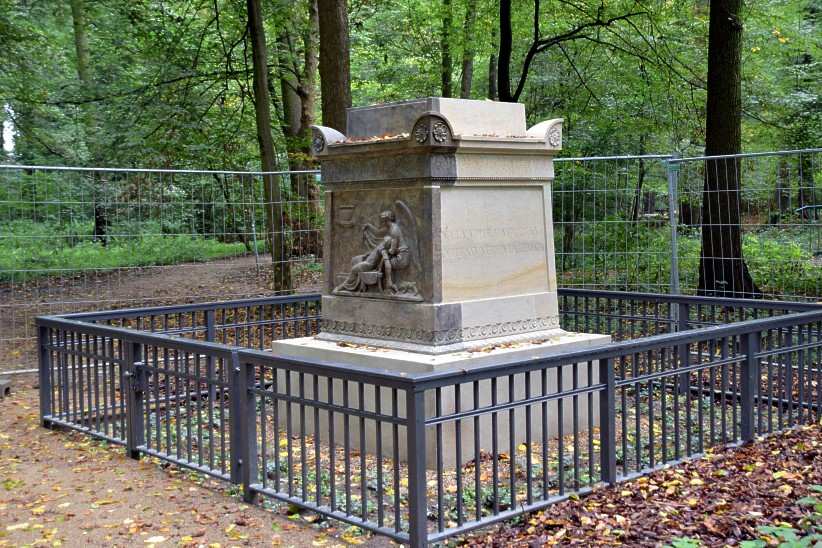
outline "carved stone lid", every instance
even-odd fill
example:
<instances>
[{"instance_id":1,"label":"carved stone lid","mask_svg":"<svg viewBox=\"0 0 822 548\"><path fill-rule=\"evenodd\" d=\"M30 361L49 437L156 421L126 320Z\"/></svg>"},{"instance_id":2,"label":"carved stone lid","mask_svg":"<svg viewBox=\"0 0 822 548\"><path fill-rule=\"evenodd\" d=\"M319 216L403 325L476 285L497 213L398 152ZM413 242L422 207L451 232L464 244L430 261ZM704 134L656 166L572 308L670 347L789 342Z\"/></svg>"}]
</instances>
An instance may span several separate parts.
<instances>
[{"instance_id":1,"label":"carved stone lid","mask_svg":"<svg viewBox=\"0 0 822 548\"><path fill-rule=\"evenodd\" d=\"M533 151L561 149L562 118L542 122L529 129L526 128L525 109L523 104L476 100L429 97L418 99L347 109L347 135L328 127L314 126L312 149L317 156L324 156L334 149L351 145L360 152L368 152L390 148L401 148L422 146L491 149L499 146L529 149Z\"/></svg>"},{"instance_id":2,"label":"carved stone lid","mask_svg":"<svg viewBox=\"0 0 822 548\"><path fill-rule=\"evenodd\" d=\"M388 103L364 107L351 108L347 109L347 137L351 140L355 140L398 135L410 133L416 121L425 114L439 114L449 122L455 136L526 137L525 109L523 104L476 100L430 97L414 100Z\"/></svg>"}]
</instances>

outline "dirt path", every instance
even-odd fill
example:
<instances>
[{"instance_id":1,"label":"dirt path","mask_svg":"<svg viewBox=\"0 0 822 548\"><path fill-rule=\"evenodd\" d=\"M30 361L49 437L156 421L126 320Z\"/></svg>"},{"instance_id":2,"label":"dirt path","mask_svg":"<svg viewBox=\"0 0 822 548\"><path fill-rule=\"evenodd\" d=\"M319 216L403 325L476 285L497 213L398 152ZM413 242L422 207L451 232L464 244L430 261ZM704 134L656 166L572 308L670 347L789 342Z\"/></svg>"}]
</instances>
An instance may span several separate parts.
<instances>
[{"instance_id":1,"label":"dirt path","mask_svg":"<svg viewBox=\"0 0 822 548\"><path fill-rule=\"evenodd\" d=\"M267 509L242 503L226 484L147 460L137 461L126 458L122 447L112 447L78 433L47 430L39 426L36 389L31 388L32 380L18 380L13 396L0 403L0 546L202 546L212 548L235 546L343 546L348 543L369 546L389 546L388 540L352 535L352 530L337 522L308 523L317 516L309 514L287 517L285 508Z\"/></svg>"},{"instance_id":2,"label":"dirt path","mask_svg":"<svg viewBox=\"0 0 822 548\"><path fill-rule=\"evenodd\" d=\"M0 285L0 371L31 368L36 366L34 318L39 315L133 307L155 306L225 300L272 295L270 256L261 256L258 263L252 255L209 262L96 271L90 270L84 273L67 277L44 278L24 283ZM297 264L292 270L298 292L318 291L321 274Z\"/></svg>"}]
</instances>

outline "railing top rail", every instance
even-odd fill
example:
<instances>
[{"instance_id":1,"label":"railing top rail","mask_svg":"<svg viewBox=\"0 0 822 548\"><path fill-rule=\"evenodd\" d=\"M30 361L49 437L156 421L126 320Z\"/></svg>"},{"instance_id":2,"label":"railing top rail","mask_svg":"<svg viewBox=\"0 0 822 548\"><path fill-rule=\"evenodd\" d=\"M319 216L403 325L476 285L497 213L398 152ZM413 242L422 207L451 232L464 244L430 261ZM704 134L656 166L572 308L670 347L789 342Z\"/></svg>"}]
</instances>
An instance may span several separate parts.
<instances>
[{"instance_id":1,"label":"railing top rail","mask_svg":"<svg viewBox=\"0 0 822 548\"><path fill-rule=\"evenodd\" d=\"M74 329L83 334L95 335L104 337L119 338L123 340L153 346L161 346L199 354L207 351L213 355L228 359L236 352L237 348L219 343L176 337L159 333L155 333L127 328L96 324L54 316L39 316L34 320L38 327L49 327L59 329Z\"/></svg>"},{"instance_id":2,"label":"railing top rail","mask_svg":"<svg viewBox=\"0 0 822 548\"><path fill-rule=\"evenodd\" d=\"M601 161L634 160L638 159L647 160L666 160L674 157L673 155L667 154L645 154L643 155L624 155L577 157L566 157L554 158L554 162L587 161Z\"/></svg>"},{"instance_id":3,"label":"railing top rail","mask_svg":"<svg viewBox=\"0 0 822 548\"><path fill-rule=\"evenodd\" d=\"M735 298L683 295L660 294L650 293L624 292L605 290L596 290L577 288L560 288L558 291L560 295L574 296L576 295L594 298L607 298L662 303L669 303L699 305L710 305L728 307L740 307L767 310L779 310L802 311L822 310L822 304L818 303Z\"/></svg>"},{"instance_id":4,"label":"railing top rail","mask_svg":"<svg viewBox=\"0 0 822 548\"><path fill-rule=\"evenodd\" d=\"M266 365L284 364L296 370L370 382L380 382L390 386L410 388L421 390L433 387L484 379L504 372L510 374L542 368L563 366L568 364L606 359L711 339L724 338L816 322L822 322L822 307L818 309L780 316L742 321L724 325L697 328L673 333L661 334L615 343L599 348L581 350L528 360L514 359L500 363L476 366L469 369L456 369L427 372L408 373L388 370L382 370L318 361L306 361L294 357L280 356L264 351L234 347L217 343L191 340L132 329L94 324L75 319L56 316L41 316L36 319L37 326L77 329L84 333L115 337L134 342L157 346L164 345L192 352L210 351L221 356L238 355L241 359Z\"/></svg>"},{"instance_id":5,"label":"railing top rail","mask_svg":"<svg viewBox=\"0 0 822 548\"><path fill-rule=\"evenodd\" d=\"M666 302L700 305L733 306L760 309L803 311L822 309L822 304L785 301L777 301L746 299L737 299L703 296L673 295L649 293L629 293L616 291L573 288L559 288L559 295L620 299L661 303ZM257 304L286 304L317 300L322 296L318 293L299 293L291 295L284 295L234 300L151 307L119 309L95 312L82 312L53 315L55 317L80 320L126 319L133 317L171 313L184 313L203 310L231 308Z\"/></svg>"},{"instance_id":6,"label":"railing top rail","mask_svg":"<svg viewBox=\"0 0 822 548\"><path fill-rule=\"evenodd\" d=\"M725 325L703 327L679 332L655 335L614 343L601 347L580 350L529 360L511 360L506 362L474 366L470 369L448 370L408 374L419 390L489 378L497 374L508 375L540 368L555 367L578 363L608 359L626 355L639 354L664 347L670 347L712 339L724 338L822 321L822 310L818 310L775 317L743 321Z\"/></svg>"},{"instance_id":7,"label":"railing top rail","mask_svg":"<svg viewBox=\"0 0 822 548\"><path fill-rule=\"evenodd\" d=\"M152 307L117 309L113 310L94 312L81 312L55 315L51 316L82 321L94 320L98 321L110 319L125 319L143 316L194 312L198 311L223 309L256 305L261 304L290 304L294 303L319 300L321 294L315 293L299 293L291 295L284 295L224 301L217 301L179 305L171 305Z\"/></svg>"},{"instance_id":8,"label":"railing top rail","mask_svg":"<svg viewBox=\"0 0 822 548\"><path fill-rule=\"evenodd\" d=\"M77 172L128 173L185 174L222 175L252 175L256 176L273 175L306 174L320 174L319 170L248 171L177 169L122 168L55 166L23 165L7 164L0 164L0 169L7 169L41 171L73 171Z\"/></svg>"},{"instance_id":9,"label":"railing top rail","mask_svg":"<svg viewBox=\"0 0 822 548\"><path fill-rule=\"evenodd\" d=\"M805 149L771 151L751 153L745 153L721 155L700 156L680 158L672 158L667 162L672 163L677 163L706 160L742 158L762 157L769 156L780 156L798 154L822 153L822 148L807 148Z\"/></svg>"}]
</instances>

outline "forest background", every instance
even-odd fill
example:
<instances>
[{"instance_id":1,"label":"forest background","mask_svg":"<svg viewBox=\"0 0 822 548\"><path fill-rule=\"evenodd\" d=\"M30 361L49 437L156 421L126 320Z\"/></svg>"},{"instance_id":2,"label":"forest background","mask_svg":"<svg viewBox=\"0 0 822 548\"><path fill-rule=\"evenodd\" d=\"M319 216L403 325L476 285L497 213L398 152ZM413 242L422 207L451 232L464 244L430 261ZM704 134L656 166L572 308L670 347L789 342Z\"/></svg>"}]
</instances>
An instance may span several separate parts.
<instances>
[{"instance_id":1,"label":"forest background","mask_svg":"<svg viewBox=\"0 0 822 548\"><path fill-rule=\"evenodd\" d=\"M821 0L690 1L582 0L219 0L0 0L0 117L4 127L0 163L105 167L243 170L302 170L316 167L310 155L310 124L319 123L344 130L344 108L433 95L523 102L530 122L565 117L564 156L663 153L692 154L811 148L822 142ZM210 203L212 220L190 230L196 211L135 220L117 209L135 195L135 179L62 176L33 180L16 175L0 188L4 206L0 214L0 280L11 281L57 272L62 276L83 264L102 268L200 261L250 252L247 223L218 234L208 225L239 201L224 179L222 214ZM297 249L286 230L273 229L298 217L309 219L292 231L319 229L321 183L307 177L263 182L261 200L270 206L298 198L308 204L299 216L285 214L277 205L259 210L257 224L268 226L266 247L273 250L274 290L292 287L288 258L319 255L319 241ZM784 231L745 235L748 259L765 275L786 253L808 267L791 294L816 292L822 283L811 240L819 235L818 223L800 235ZM738 36L738 64L722 69L727 60L715 55L714 66L741 90L738 112L706 112L709 78L709 29L712 10L728 10L728 32ZM706 118L740 115L740 137L706 150ZM202 202L202 181L159 182L180 195L179 204ZM630 233L633 247L666 247L664 228ZM43 207L58 188L91 197L80 206ZM664 264L650 264L629 274L653 285L666 276ZM808 204L818 200L801 193L821 168L811 157L797 191ZM769 209L774 193L768 189L746 206L755 216ZM604 225L590 229L595 238L627 238ZM618 215L636 220L638 196ZM679 245L700 246L698 233ZM782 284L797 278L788 271ZM729 95L715 86L717 98Z\"/></svg>"}]
</instances>

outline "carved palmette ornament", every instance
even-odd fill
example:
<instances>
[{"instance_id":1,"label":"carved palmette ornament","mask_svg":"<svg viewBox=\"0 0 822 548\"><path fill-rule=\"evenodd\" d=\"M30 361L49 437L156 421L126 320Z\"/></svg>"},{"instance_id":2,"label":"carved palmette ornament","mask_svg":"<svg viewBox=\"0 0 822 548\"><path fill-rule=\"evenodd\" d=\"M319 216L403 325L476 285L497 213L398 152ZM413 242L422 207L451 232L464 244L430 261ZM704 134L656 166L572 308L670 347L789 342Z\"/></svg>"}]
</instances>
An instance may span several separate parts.
<instances>
[{"instance_id":1,"label":"carved palmette ornament","mask_svg":"<svg viewBox=\"0 0 822 548\"><path fill-rule=\"evenodd\" d=\"M422 145L428 144L435 145L443 145L450 144L452 140L452 131L447 121L438 115L426 114L419 118L414 126L411 136L415 143Z\"/></svg>"},{"instance_id":2,"label":"carved palmette ornament","mask_svg":"<svg viewBox=\"0 0 822 548\"><path fill-rule=\"evenodd\" d=\"M557 148L561 146L562 142L561 127L555 126L549 130L547 138L549 146Z\"/></svg>"}]
</instances>

